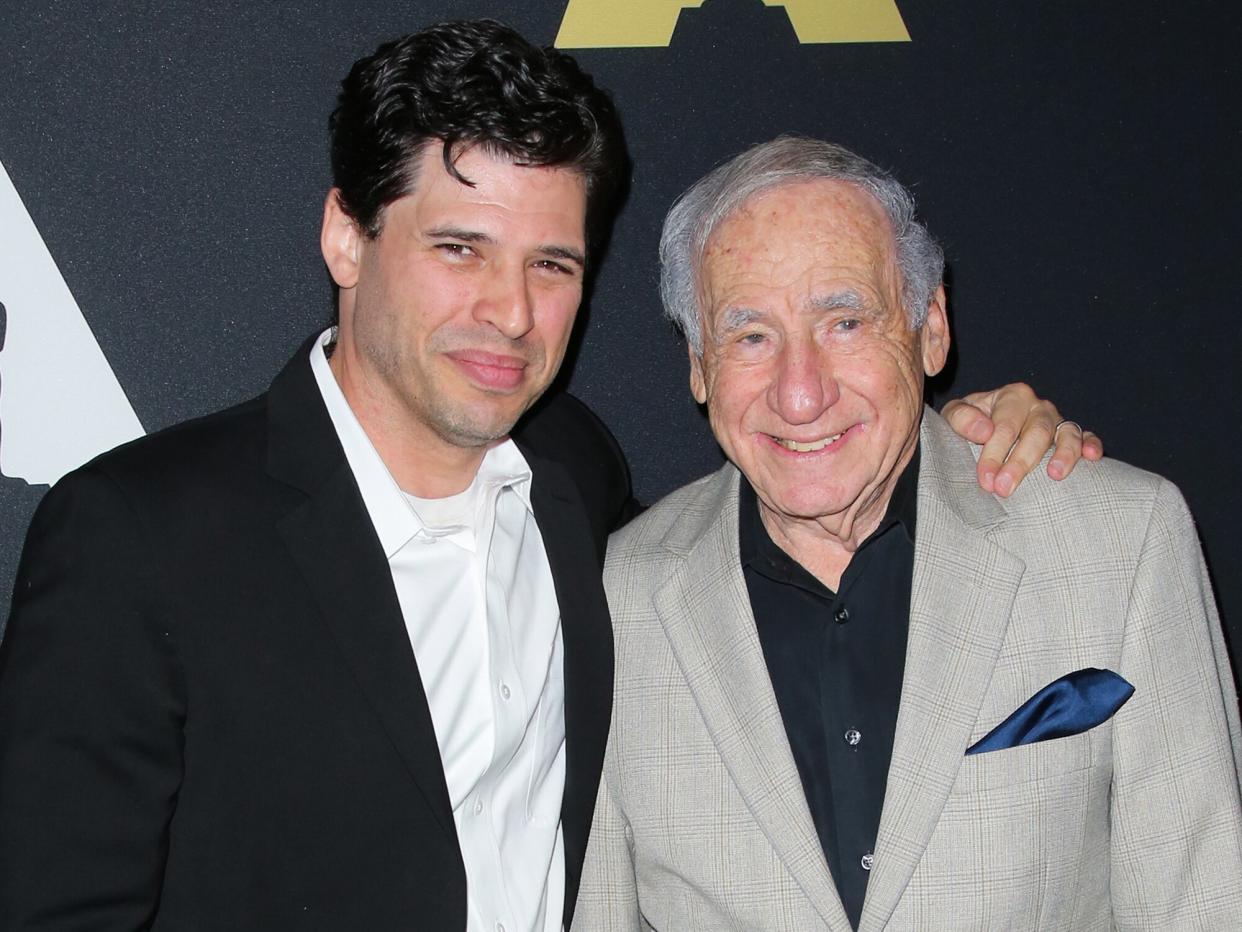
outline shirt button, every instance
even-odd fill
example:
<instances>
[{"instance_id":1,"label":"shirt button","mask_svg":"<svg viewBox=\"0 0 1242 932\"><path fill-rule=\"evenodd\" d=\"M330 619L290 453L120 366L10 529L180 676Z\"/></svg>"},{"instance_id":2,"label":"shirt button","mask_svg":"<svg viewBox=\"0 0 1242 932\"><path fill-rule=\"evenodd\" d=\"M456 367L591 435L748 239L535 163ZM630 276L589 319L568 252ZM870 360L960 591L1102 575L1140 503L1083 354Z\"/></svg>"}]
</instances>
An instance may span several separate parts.
<instances>
[{"instance_id":1,"label":"shirt button","mask_svg":"<svg viewBox=\"0 0 1242 932\"><path fill-rule=\"evenodd\" d=\"M511 689L507 684L501 683L499 692L502 698L507 701L511 698Z\"/></svg>"},{"instance_id":2,"label":"shirt button","mask_svg":"<svg viewBox=\"0 0 1242 932\"><path fill-rule=\"evenodd\" d=\"M850 618L849 610L844 606L840 606L834 614L834 619L837 623L842 625L847 623Z\"/></svg>"},{"instance_id":3,"label":"shirt button","mask_svg":"<svg viewBox=\"0 0 1242 932\"><path fill-rule=\"evenodd\" d=\"M845 732L844 738L848 745L855 747L860 743L862 736L860 732L856 729L852 728Z\"/></svg>"},{"instance_id":4,"label":"shirt button","mask_svg":"<svg viewBox=\"0 0 1242 932\"><path fill-rule=\"evenodd\" d=\"M872 853L868 853L863 855L860 862L864 870L869 871L873 868L874 858Z\"/></svg>"},{"instance_id":5,"label":"shirt button","mask_svg":"<svg viewBox=\"0 0 1242 932\"><path fill-rule=\"evenodd\" d=\"M473 809L475 815L480 815L484 808L482 800L476 800Z\"/></svg>"}]
</instances>

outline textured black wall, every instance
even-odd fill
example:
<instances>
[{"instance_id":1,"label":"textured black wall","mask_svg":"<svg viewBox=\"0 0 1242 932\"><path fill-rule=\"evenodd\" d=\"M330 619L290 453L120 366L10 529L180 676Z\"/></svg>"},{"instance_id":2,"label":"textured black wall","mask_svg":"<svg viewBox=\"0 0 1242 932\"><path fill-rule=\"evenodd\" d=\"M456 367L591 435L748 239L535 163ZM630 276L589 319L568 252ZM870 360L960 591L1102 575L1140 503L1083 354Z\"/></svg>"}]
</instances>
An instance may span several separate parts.
<instances>
[{"instance_id":1,"label":"textured black wall","mask_svg":"<svg viewBox=\"0 0 1242 932\"><path fill-rule=\"evenodd\" d=\"M586 314L570 385L610 423L629 454L640 494L649 500L714 467L720 457L686 389L684 350L658 317L654 247L664 208L690 181L743 146L791 130L834 139L893 169L917 191L926 220L948 249L956 364L937 397L1022 377L1107 438L1110 453L1173 478L1183 489L1199 522L1236 653L1242 641L1242 557L1233 541L1242 516L1238 486L1240 405L1233 381L1242 349L1237 322L1236 255L1242 244L1242 198L1234 175L1242 157L1237 56L1242 31L1235 5L1213 3L1097 2L918 3L898 0L911 43L799 45L785 10L753 0L711 0L683 12L669 48L588 49L576 55L617 96L636 163L633 190ZM493 15L545 44L555 39L567 0L260 2L185 0L125 4L7 0L0 12L0 156L144 426L151 430L260 392L303 335L327 320L330 294L317 250L318 218L328 179L324 128L337 83L352 61L382 40L439 19ZM7 593L23 530L41 488L0 479L0 584Z\"/></svg>"}]
</instances>

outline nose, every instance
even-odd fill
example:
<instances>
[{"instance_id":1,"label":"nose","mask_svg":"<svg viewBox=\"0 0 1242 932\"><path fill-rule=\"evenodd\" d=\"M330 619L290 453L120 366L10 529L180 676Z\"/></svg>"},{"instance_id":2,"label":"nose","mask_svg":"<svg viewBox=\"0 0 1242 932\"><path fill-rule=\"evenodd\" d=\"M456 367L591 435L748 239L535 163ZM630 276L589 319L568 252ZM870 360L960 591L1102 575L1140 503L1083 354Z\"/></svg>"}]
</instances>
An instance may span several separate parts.
<instances>
[{"instance_id":1,"label":"nose","mask_svg":"<svg viewBox=\"0 0 1242 932\"><path fill-rule=\"evenodd\" d=\"M840 392L828 355L811 340L795 340L783 347L777 359L777 370L772 385L772 406L787 424L809 424L817 419L840 398Z\"/></svg>"},{"instance_id":2,"label":"nose","mask_svg":"<svg viewBox=\"0 0 1242 932\"><path fill-rule=\"evenodd\" d=\"M534 304L524 269L520 264L515 266L497 266L491 270L476 302L474 316L479 322L490 324L507 338L517 340L527 333L534 327Z\"/></svg>"}]
</instances>

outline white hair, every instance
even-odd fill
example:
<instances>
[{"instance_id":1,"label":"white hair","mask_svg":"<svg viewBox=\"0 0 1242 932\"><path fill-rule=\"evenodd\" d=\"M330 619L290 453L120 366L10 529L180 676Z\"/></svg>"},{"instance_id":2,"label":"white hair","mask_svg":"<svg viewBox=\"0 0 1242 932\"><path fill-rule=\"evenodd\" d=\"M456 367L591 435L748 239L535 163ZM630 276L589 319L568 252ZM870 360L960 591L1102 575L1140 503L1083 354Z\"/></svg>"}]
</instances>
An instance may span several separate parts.
<instances>
[{"instance_id":1,"label":"white hair","mask_svg":"<svg viewBox=\"0 0 1242 932\"><path fill-rule=\"evenodd\" d=\"M805 137L786 135L749 149L709 173L678 198L665 218L660 244L661 277L660 286L665 315L679 328L697 355L703 352L698 302L698 276L706 246L715 230L755 195L783 184L822 179L851 183L873 197L888 215L896 241L896 257L902 280L902 299L911 329L919 329L926 319L928 306L943 277L944 253L924 226L915 218L915 203L911 193L890 174L842 146Z\"/></svg>"}]
</instances>

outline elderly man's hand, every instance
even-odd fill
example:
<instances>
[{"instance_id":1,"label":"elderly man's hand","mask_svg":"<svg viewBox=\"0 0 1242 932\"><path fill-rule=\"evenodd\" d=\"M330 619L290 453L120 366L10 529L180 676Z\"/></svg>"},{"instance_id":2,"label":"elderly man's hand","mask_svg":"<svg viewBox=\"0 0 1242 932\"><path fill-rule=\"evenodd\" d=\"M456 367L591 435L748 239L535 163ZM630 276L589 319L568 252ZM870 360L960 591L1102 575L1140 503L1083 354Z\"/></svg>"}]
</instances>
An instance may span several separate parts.
<instances>
[{"instance_id":1,"label":"elderly man's hand","mask_svg":"<svg viewBox=\"0 0 1242 932\"><path fill-rule=\"evenodd\" d=\"M978 462L978 479L981 487L1002 497L1011 495L1025 476L1038 465L1050 445L1055 445L1055 452L1047 467L1048 475L1056 481L1067 477L1080 459L1099 460L1103 455L1103 442L1092 432L1083 430L1076 422L1064 420L1052 402L1039 399L1027 384L1013 383L991 391L973 393L945 404L942 414L960 436L984 446Z\"/></svg>"}]
</instances>

